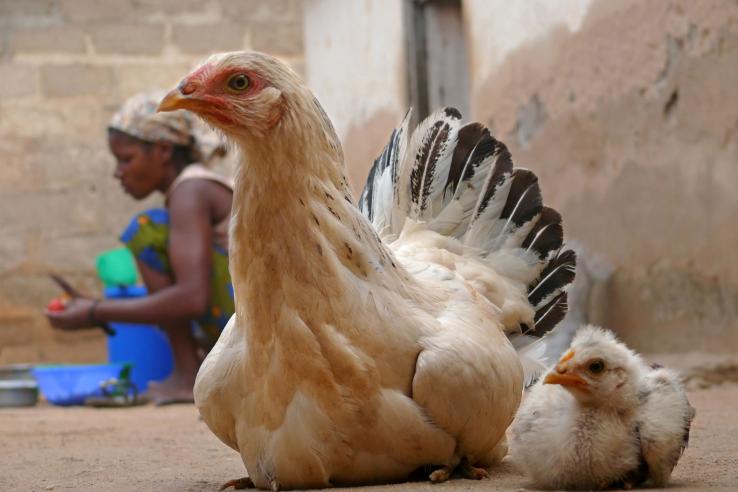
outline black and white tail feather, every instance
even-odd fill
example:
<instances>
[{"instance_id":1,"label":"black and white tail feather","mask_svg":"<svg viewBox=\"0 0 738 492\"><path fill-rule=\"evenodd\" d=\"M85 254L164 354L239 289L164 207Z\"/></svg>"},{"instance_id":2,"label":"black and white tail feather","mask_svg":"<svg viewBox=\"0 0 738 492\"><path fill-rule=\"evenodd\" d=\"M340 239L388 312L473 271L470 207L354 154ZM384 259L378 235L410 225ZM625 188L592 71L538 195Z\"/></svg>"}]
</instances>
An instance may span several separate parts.
<instances>
[{"instance_id":1,"label":"black and white tail feather","mask_svg":"<svg viewBox=\"0 0 738 492\"><path fill-rule=\"evenodd\" d=\"M560 213L544 206L537 178L530 170L514 167L511 156L506 146L491 135L488 129L479 123L461 124L461 115L455 108L444 108L428 116L409 137L409 111L399 128L393 131L389 143L374 163L359 201L359 208L371 221L383 240L391 242L400 235L406 219L424 223L427 228L459 241L502 274L509 262L500 261L501 257L513 255L523 259L527 269L528 300L535 310L533 326L522 325L518 333L509 334L521 357L526 375L526 386L535 380L545 368L543 337L561 321L567 311L567 289L574 279L576 259L573 250L563 250L563 230Z\"/></svg>"}]
</instances>

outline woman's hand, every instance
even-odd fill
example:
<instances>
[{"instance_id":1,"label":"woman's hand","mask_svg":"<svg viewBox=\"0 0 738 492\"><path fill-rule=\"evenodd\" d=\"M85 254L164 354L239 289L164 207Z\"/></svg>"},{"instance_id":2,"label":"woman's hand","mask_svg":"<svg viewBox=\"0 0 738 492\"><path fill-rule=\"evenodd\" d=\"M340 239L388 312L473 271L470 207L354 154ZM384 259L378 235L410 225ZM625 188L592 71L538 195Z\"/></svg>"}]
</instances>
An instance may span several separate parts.
<instances>
[{"instance_id":1,"label":"woman's hand","mask_svg":"<svg viewBox=\"0 0 738 492\"><path fill-rule=\"evenodd\" d=\"M69 330L89 329L94 327L93 320L91 311L96 302L94 299L79 297L69 299L63 311L52 311L47 308L45 314L51 325L56 329Z\"/></svg>"}]
</instances>

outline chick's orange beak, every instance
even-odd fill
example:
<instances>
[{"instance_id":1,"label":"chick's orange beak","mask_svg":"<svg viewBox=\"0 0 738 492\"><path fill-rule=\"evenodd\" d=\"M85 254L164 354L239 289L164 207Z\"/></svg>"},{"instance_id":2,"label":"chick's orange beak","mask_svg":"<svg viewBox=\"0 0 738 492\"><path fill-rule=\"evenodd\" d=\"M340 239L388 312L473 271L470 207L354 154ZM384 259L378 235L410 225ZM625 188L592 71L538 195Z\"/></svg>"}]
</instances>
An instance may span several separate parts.
<instances>
[{"instance_id":1,"label":"chick's orange beak","mask_svg":"<svg viewBox=\"0 0 738 492\"><path fill-rule=\"evenodd\" d=\"M566 373L550 372L545 376L543 383L546 384L558 384L563 386L584 388L588 384L580 375L573 373Z\"/></svg>"},{"instance_id":2,"label":"chick's orange beak","mask_svg":"<svg viewBox=\"0 0 738 492\"><path fill-rule=\"evenodd\" d=\"M561 358L555 369L547 374L543 381L544 384L558 384L567 387L575 387L581 389L586 389L588 385L587 381L569 367L568 363L574 356L574 351L569 351Z\"/></svg>"}]
</instances>

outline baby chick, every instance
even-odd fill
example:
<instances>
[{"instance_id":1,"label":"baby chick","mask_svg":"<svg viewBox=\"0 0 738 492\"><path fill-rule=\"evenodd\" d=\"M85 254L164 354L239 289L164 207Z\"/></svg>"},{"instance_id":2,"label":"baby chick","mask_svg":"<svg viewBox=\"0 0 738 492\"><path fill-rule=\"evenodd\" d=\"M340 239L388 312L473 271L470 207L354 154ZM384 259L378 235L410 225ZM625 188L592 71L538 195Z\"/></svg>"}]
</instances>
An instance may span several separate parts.
<instances>
[{"instance_id":1,"label":"baby chick","mask_svg":"<svg viewBox=\"0 0 738 492\"><path fill-rule=\"evenodd\" d=\"M529 391L512 425L511 456L519 463L536 486L541 488L598 489L613 487L631 488L647 481L654 485L661 485L667 482L673 469L687 444L690 426L694 411L676 374L666 369L650 367L636 354L616 339L611 332L588 325L578 331L569 349L556 365Z\"/></svg>"}]
</instances>

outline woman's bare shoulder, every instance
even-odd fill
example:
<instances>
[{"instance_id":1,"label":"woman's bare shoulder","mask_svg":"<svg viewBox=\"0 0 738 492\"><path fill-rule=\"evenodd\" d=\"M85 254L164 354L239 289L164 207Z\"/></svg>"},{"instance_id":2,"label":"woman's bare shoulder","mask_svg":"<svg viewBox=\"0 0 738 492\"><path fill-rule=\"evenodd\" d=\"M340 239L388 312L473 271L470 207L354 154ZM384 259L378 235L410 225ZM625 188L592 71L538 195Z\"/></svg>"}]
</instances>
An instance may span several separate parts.
<instances>
[{"instance_id":1,"label":"woman's bare shoulder","mask_svg":"<svg viewBox=\"0 0 738 492\"><path fill-rule=\"evenodd\" d=\"M184 181L177 186L170 194L168 198L168 207L171 213L176 214L178 210L188 213L197 210L207 210L214 219L218 219L230 213L233 193L232 190L222 184L212 180L203 178L196 178Z\"/></svg>"}]
</instances>

